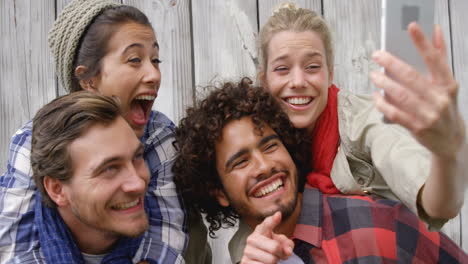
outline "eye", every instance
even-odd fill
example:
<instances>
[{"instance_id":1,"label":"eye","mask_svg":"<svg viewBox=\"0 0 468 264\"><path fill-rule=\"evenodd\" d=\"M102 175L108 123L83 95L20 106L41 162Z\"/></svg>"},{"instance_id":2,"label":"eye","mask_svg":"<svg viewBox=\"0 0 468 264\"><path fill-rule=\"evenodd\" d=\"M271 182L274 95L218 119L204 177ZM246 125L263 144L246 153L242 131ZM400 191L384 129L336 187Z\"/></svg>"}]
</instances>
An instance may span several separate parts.
<instances>
[{"instance_id":1,"label":"eye","mask_svg":"<svg viewBox=\"0 0 468 264\"><path fill-rule=\"evenodd\" d=\"M154 58L156 59L152 59L152 63L155 64L159 64L163 62L158 58Z\"/></svg>"},{"instance_id":2,"label":"eye","mask_svg":"<svg viewBox=\"0 0 468 264\"><path fill-rule=\"evenodd\" d=\"M133 63L140 63L141 61L141 59L137 57L133 58L128 59L128 62Z\"/></svg>"},{"instance_id":3,"label":"eye","mask_svg":"<svg viewBox=\"0 0 468 264\"><path fill-rule=\"evenodd\" d=\"M311 64L307 66L306 69L315 70L320 69L321 67L321 65L317 64Z\"/></svg>"},{"instance_id":4,"label":"eye","mask_svg":"<svg viewBox=\"0 0 468 264\"><path fill-rule=\"evenodd\" d=\"M289 69L285 66L280 66L278 67L277 67L274 69L275 73L277 71L286 71Z\"/></svg>"},{"instance_id":5,"label":"eye","mask_svg":"<svg viewBox=\"0 0 468 264\"><path fill-rule=\"evenodd\" d=\"M276 143L272 143L267 145L266 146L264 150L265 152L270 153L276 150L278 146L278 144Z\"/></svg>"},{"instance_id":6,"label":"eye","mask_svg":"<svg viewBox=\"0 0 468 264\"><path fill-rule=\"evenodd\" d=\"M109 165L105 167L102 169L100 174L106 176L111 176L113 175L118 171L119 167L118 165L112 164L114 165Z\"/></svg>"},{"instance_id":7,"label":"eye","mask_svg":"<svg viewBox=\"0 0 468 264\"><path fill-rule=\"evenodd\" d=\"M240 159L236 161L233 165L232 169L236 169L241 168L247 163L247 160L245 159Z\"/></svg>"}]
</instances>

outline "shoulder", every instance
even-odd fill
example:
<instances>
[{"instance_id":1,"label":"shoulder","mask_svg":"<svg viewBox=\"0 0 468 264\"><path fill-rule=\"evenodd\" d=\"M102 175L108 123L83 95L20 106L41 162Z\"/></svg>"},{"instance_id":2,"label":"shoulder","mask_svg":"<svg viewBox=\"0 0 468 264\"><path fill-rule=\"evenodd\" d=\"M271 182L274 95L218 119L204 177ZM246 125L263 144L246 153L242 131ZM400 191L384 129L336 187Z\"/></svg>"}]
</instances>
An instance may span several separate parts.
<instances>
[{"instance_id":1,"label":"shoulder","mask_svg":"<svg viewBox=\"0 0 468 264\"><path fill-rule=\"evenodd\" d=\"M0 176L0 185L3 186L15 187L24 186L24 188L29 188L32 180L30 174L31 174L30 155L31 149L32 127L32 121L28 121L22 128L18 129L12 137L9 148L9 154L7 163L7 170L4 175Z\"/></svg>"},{"instance_id":2,"label":"shoulder","mask_svg":"<svg viewBox=\"0 0 468 264\"><path fill-rule=\"evenodd\" d=\"M145 146L148 145L155 147L165 144L169 141L172 145L173 138L174 140L175 127L174 123L166 116L162 113L157 111L151 111L150 118L145 128L145 133L141 139Z\"/></svg>"},{"instance_id":3,"label":"shoulder","mask_svg":"<svg viewBox=\"0 0 468 264\"><path fill-rule=\"evenodd\" d=\"M151 171L157 167L162 163L172 160L176 156L176 151L174 146L175 136L175 125L169 118L162 113L157 111L151 111L150 118L145 128L145 132L141 140L145 147L145 158L149 163Z\"/></svg>"},{"instance_id":4,"label":"shoulder","mask_svg":"<svg viewBox=\"0 0 468 264\"><path fill-rule=\"evenodd\" d=\"M167 116L162 113L158 111L157 111L152 110L150 114L150 117L146 126L145 130L145 134L144 136L150 137L155 134L158 133L173 133L175 130L175 125Z\"/></svg>"},{"instance_id":5,"label":"shoulder","mask_svg":"<svg viewBox=\"0 0 468 264\"><path fill-rule=\"evenodd\" d=\"M32 120L29 120L24 126L17 130L13 136L12 135L11 145L24 145L24 143L29 142L31 142L32 130L32 125L33 127Z\"/></svg>"}]
</instances>

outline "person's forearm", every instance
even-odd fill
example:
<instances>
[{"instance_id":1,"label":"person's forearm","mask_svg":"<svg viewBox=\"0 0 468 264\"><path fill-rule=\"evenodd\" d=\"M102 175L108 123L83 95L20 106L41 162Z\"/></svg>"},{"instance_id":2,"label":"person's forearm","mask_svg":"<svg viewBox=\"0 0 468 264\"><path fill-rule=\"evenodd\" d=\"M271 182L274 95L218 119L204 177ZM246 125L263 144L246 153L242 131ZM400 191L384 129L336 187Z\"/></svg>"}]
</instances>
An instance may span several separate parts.
<instances>
[{"instance_id":1,"label":"person's forearm","mask_svg":"<svg viewBox=\"0 0 468 264\"><path fill-rule=\"evenodd\" d=\"M451 157L439 157L433 154L432 158L430 175L422 189L420 195L420 205L428 216L432 218L445 219L450 219L456 217L463 205L464 199L464 195L468 181L468 145L466 139L460 146L460 150Z\"/></svg>"}]
</instances>

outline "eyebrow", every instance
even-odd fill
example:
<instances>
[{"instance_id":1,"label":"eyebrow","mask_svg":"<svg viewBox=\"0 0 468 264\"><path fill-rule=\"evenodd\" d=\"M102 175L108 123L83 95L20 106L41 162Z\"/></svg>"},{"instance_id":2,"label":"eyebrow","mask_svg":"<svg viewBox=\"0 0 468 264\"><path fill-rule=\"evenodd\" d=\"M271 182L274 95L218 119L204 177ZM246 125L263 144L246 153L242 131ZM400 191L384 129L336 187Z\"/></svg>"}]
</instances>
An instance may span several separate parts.
<instances>
[{"instance_id":1,"label":"eyebrow","mask_svg":"<svg viewBox=\"0 0 468 264\"><path fill-rule=\"evenodd\" d=\"M125 159L121 156L112 156L114 157L110 157L103 160L94 168L91 170L95 173L93 174L96 174L104 167L108 164L117 161ZM145 150L144 149L144 145L140 142L138 146L135 150L133 154L134 157L138 152Z\"/></svg>"},{"instance_id":2,"label":"eyebrow","mask_svg":"<svg viewBox=\"0 0 468 264\"><path fill-rule=\"evenodd\" d=\"M247 153L248 151L247 149L243 148L234 154L226 161L225 165L225 169L228 169L233 162L238 158L243 155ZM276 134L272 134L261 139L257 145L257 147L263 146L264 145L270 141L275 139L279 139L279 136Z\"/></svg>"},{"instance_id":3,"label":"eyebrow","mask_svg":"<svg viewBox=\"0 0 468 264\"><path fill-rule=\"evenodd\" d=\"M307 58L318 56L322 57L323 55L320 53L316 51L312 52L310 52L306 54L305 53L305 57L309 57ZM276 58L272 61L273 63L277 61L283 60L288 58L290 56L287 54L285 54Z\"/></svg>"},{"instance_id":4,"label":"eyebrow","mask_svg":"<svg viewBox=\"0 0 468 264\"><path fill-rule=\"evenodd\" d=\"M131 44L124 49L123 53L127 52L130 49L134 47L138 47L143 48L144 46L143 44L139 43L135 43ZM159 49L159 45L157 41L156 40L153 44L153 48L155 48Z\"/></svg>"}]
</instances>

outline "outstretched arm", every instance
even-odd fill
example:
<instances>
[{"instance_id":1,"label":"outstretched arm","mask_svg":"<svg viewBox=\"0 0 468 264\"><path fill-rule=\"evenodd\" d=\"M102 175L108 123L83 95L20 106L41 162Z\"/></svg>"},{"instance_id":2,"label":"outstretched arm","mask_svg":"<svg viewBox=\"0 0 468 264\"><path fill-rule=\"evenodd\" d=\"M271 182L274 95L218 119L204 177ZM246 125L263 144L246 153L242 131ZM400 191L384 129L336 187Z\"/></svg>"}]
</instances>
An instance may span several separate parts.
<instances>
[{"instance_id":1,"label":"outstretched arm","mask_svg":"<svg viewBox=\"0 0 468 264\"><path fill-rule=\"evenodd\" d=\"M276 226L281 222L281 212L276 212L275 214L266 218L262 223L257 226L252 234L248 237L243 257L242 256L241 264L256 264L260 263L267 264L272 264L276 263L282 259L287 259L292 254L294 245L293 241L281 234L275 234L273 231Z\"/></svg>"},{"instance_id":2,"label":"outstretched arm","mask_svg":"<svg viewBox=\"0 0 468 264\"><path fill-rule=\"evenodd\" d=\"M374 84L385 91L385 97L378 93L374 94L376 107L391 121L408 129L416 139L431 152L431 168L429 177L419 192L418 203L429 217L447 219L455 217L463 206L464 194L468 180L466 172L468 168L468 163L463 161L468 154L465 125L458 108L457 97L459 87L447 63L447 52L440 27L436 25L432 43L424 35L420 27L415 23L411 23L408 28L409 33L415 45L427 66L429 74L425 76L399 59L384 51L376 51L373 56L374 61L383 67L392 75L392 79L380 72L372 72L370 77Z\"/></svg>"}]
</instances>

